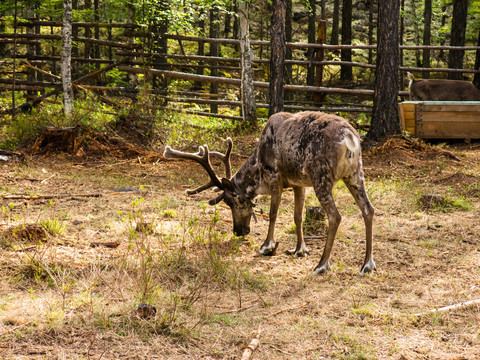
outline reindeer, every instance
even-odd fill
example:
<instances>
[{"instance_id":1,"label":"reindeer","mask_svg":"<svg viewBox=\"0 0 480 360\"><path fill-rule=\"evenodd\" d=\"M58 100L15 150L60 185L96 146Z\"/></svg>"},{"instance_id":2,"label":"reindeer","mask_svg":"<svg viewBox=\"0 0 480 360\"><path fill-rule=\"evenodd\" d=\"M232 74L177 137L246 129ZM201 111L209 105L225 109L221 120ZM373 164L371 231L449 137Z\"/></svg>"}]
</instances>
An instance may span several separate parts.
<instances>
[{"instance_id":1,"label":"reindeer","mask_svg":"<svg viewBox=\"0 0 480 360\"><path fill-rule=\"evenodd\" d=\"M429 100L436 101L480 101L480 89L476 88L473 83L467 81L459 80L427 79L417 80L411 73L407 73L409 80L408 88L409 92L410 100L416 100L425 101Z\"/></svg>"},{"instance_id":2,"label":"reindeer","mask_svg":"<svg viewBox=\"0 0 480 360\"><path fill-rule=\"evenodd\" d=\"M316 195L328 217L328 229L327 238L323 254L319 263L314 270L314 274L320 274L330 269L329 259L341 217L335 205L332 192L335 183L342 179L354 198L362 213L366 229L366 255L361 271L361 275L376 269L372 254L372 232L374 209L369 200L365 190L361 153L360 138L354 128L344 119L338 116L317 112L303 112L295 114L281 112L271 116L267 123L253 152L243 165L232 177L231 172L230 157L233 144L231 139L227 138L228 148L225 154L210 151L207 145L200 147L198 153L188 153L174 150L167 146L163 155L167 158L179 158L192 160L200 164L209 175L211 181L193 190L187 190L187 195L195 194L215 186L222 191L216 198L209 201L209 205L214 205L223 200L231 209L233 220L233 233L239 237L249 234L251 217L255 217L253 200L257 195L266 194L271 196L268 233L265 241L258 252L263 255L273 255L278 244L274 240L274 229L282 193L285 188L294 188L294 220L296 227L297 243L292 256L302 257L310 253L304 241L302 226L305 197L305 187L313 187ZM225 165L226 177L221 179L215 174L210 161L212 157L222 160Z\"/></svg>"}]
</instances>

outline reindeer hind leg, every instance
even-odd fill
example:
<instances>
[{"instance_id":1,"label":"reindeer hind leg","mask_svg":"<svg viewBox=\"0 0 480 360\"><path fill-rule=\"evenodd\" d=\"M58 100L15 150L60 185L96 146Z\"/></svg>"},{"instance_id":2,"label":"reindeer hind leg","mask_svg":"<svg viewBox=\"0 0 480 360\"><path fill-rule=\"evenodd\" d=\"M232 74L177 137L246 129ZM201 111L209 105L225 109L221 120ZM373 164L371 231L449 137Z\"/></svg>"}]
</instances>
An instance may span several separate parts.
<instances>
[{"instance_id":1,"label":"reindeer hind leg","mask_svg":"<svg viewBox=\"0 0 480 360\"><path fill-rule=\"evenodd\" d=\"M319 184L314 186L317 198L318 198L328 218L328 227L327 238L323 254L319 263L315 268L313 272L315 274L321 274L330 269L330 265L329 260L338 227L341 221L341 217L335 205L332 192L333 184L325 185L325 179Z\"/></svg>"},{"instance_id":2,"label":"reindeer hind leg","mask_svg":"<svg viewBox=\"0 0 480 360\"><path fill-rule=\"evenodd\" d=\"M363 177L356 174L357 175L343 179L345 184L351 193L360 209L365 223L366 231L366 253L364 263L360 272L362 275L377 269L374 261L372 252L373 234L373 228L374 208L371 204L366 193L364 181Z\"/></svg>"}]
</instances>

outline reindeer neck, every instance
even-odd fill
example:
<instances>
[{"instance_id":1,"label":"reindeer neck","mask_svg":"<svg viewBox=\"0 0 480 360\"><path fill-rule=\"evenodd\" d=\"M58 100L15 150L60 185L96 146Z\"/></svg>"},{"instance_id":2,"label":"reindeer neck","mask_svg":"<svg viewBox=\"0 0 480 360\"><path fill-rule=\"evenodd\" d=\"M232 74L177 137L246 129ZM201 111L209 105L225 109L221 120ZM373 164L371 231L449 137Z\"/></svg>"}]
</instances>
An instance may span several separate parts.
<instances>
[{"instance_id":1,"label":"reindeer neck","mask_svg":"<svg viewBox=\"0 0 480 360\"><path fill-rule=\"evenodd\" d=\"M243 165L235 174L232 179L236 186L242 190L247 197L252 200L258 195L262 193L263 183L262 171L256 156L256 150L247 160Z\"/></svg>"}]
</instances>

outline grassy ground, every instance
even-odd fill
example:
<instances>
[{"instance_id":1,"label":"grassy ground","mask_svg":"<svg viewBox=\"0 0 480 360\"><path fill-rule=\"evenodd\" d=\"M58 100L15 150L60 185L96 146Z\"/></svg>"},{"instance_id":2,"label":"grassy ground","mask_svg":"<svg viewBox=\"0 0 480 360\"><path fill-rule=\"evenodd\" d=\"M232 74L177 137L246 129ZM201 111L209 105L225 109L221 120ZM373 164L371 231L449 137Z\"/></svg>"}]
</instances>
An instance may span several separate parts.
<instances>
[{"instance_id":1,"label":"grassy ground","mask_svg":"<svg viewBox=\"0 0 480 360\"><path fill-rule=\"evenodd\" d=\"M335 197L342 219L332 256L332 270L321 276L310 275L322 253L324 240L322 224L306 238L311 256L297 260L284 252L294 246L292 191L284 194L275 237L281 242L276 257L262 257L255 254L266 236L268 219L262 214L247 239L233 238L230 211L223 206L211 207L206 202L215 195L205 193L186 198L184 190L204 182L206 178L198 166L184 161L154 162L59 156L27 158L26 162L2 162L1 187L2 194L0 252L0 359L238 359L259 330L261 342L252 359L476 359L480 353L480 304L442 312L429 312L435 308L480 299L480 145L453 145L451 149L462 161L457 161L436 151L423 152L403 142L394 141L364 154L368 193L376 209L373 250L378 272L365 276L358 275L364 256L364 228L360 212L343 184L336 186ZM142 302L156 307L156 317L138 317L134 311ZM428 207L420 202L422 194L440 194L444 202ZM35 233L27 240L21 229L40 223L47 236ZM6 199L5 195L58 195L54 198ZM268 198L261 198L257 207L268 214ZM307 206L318 206L312 192L308 191ZM234 154L236 169L248 153ZM122 188L133 188L138 191L117 191Z\"/></svg>"}]
</instances>

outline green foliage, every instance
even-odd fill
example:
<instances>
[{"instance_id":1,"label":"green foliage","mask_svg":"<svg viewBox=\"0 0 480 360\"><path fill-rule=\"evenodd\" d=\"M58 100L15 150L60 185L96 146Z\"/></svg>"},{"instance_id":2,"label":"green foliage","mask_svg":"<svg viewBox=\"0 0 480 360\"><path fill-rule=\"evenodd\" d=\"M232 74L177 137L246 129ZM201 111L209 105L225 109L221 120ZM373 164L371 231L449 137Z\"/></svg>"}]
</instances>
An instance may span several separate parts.
<instances>
[{"instance_id":1,"label":"green foliage","mask_svg":"<svg viewBox=\"0 0 480 360\"><path fill-rule=\"evenodd\" d=\"M67 228L67 227L64 223L64 222L56 218L52 219L46 219L41 221L41 225L53 236L57 236L64 232Z\"/></svg>"},{"instance_id":2,"label":"green foliage","mask_svg":"<svg viewBox=\"0 0 480 360\"><path fill-rule=\"evenodd\" d=\"M3 135L4 139L0 145L3 148L14 148L34 138L38 133L39 129L50 126L53 127L66 127L80 125L99 131L104 130L115 117L106 113L110 108L102 103L97 99L93 97L87 97L84 99L79 99L75 100L75 109L72 117L68 119L64 116L63 106L56 104L45 103L41 107L33 109L31 113L19 113L16 118L3 128Z\"/></svg>"}]
</instances>

